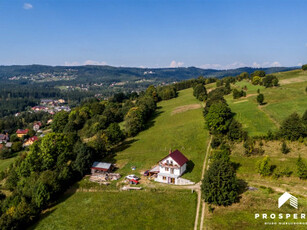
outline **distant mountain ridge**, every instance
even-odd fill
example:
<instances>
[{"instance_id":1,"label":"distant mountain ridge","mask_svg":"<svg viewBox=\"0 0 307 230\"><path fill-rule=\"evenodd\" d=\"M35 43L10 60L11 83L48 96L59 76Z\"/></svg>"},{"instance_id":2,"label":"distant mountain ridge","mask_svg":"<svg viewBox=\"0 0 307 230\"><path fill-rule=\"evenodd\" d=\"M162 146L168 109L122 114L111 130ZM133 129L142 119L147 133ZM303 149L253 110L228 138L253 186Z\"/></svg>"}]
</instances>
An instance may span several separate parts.
<instances>
[{"instance_id":1,"label":"distant mountain ridge","mask_svg":"<svg viewBox=\"0 0 307 230\"><path fill-rule=\"evenodd\" d=\"M300 67L281 67L259 68L245 67L234 69L225 70L207 69L203 69L195 67L164 68L147 68L125 67L101 66L88 65L84 66L58 66L36 65L13 65L11 66L0 66L0 79L3 80L16 76L44 73L64 72L68 70L75 71L78 82L84 82L96 80L112 81L135 80L145 78L151 78L171 80L181 80L193 78L200 76L221 78L227 76L235 76L243 72L253 73L256 70L263 70L268 74L276 72L280 72L293 70Z\"/></svg>"}]
</instances>

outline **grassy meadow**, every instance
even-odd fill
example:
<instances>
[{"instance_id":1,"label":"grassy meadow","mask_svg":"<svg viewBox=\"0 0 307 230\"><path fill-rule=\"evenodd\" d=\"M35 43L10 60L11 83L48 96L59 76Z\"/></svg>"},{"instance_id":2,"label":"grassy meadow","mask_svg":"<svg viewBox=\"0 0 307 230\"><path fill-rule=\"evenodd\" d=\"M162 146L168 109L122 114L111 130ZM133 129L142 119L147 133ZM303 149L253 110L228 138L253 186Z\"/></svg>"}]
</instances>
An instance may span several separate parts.
<instances>
[{"instance_id":1,"label":"grassy meadow","mask_svg":"<svg viewBox=\"0 0 307 230\"><path fill-rule=\"evenodd\" d=\"M32 229L55 229L117 229L193 229L195 214L197 196L189 191L182 191L169 189L168 191L130 191L121 192L117 191L99 192L77 192L72 195L66 195L60 203L44 214L42 218Z\"/></svg>"},{"instance_id":2,"label":"grassy meadow","mask_svg":"<svg viewBox=\"0 0 307 230\"><path fill-rule=\"evenodd\" d=\"M285 214L306 213L307 209L307 200L294 193L290 193L297 197L299 202L298 209L295 209L288 204L283 205L281 208L278 208L278 197L284 193L273 190L268 187L263 186L254 191L248 191L244 193L240 199L240 202L234 204L229 207L215 207L213 213L206 212L206 219L204 224L206 228L211 230L218 229L306 229L306 225L279 225L278 223L275 225L265 225L265 222L306 222L306 219L300 221L300 219L295 220L292 216L286 220L287 219L279 220L277 214L282 213L285 217ZM257 213L261 215L265 213L269 215L273 213L277 216L275 220L268 219L264 220L260 218L255 219L255 214Z\"/></svg>"},{"instance_id":3,"label":"grassy meadow","mask_svg":"<svg viewBox=\"0 0 307 230\"><path fill-rule=\"evenodd\" d=\"M202 113L202 107L200 102L194 98L192 89L187 89L179 92L179 97L158 103L158 107L155 118L149 122L150 128L142 132L132 139L127 141L128 143L124 144L125 149L116 153L115 160L116 164L120 168L119 172L122 174L135 173L131 170L131 166L136 166L136 171L139 172L149 169L156 164L160 160L168 154L170 149L174 150L178 149L191 161L188 165L188 172L182 177L197 182L201 179L201 171L205 155L208 138L208 132L204 127L204 119Z\"/></svg>"},{"instance_id":4,"label":"grassy meadow","mask_svg":"<svg viewBox=\"0 0 307 230\"><path fill-rule=\"evenodd\" d=\"M247 96L237 99L233 99L232 95L226 96L227 101L233 112L236 112L236 118L242 123L244 128L248 131L251 136L266 134L268 130L276 130L283 120L293 112L298 112L301 116L307 108L307 96L305 89L307 86L307 71L295 70L294 71L284 72L274 74L279 78L280 86L272 88L266 88L262 86L253 85L248 81L244 80L236 83L233 87L240 89L245 86L247 86ZM264 95L264 99L265 105L259 106L256 100L258 88Z\"/></svg>"},{"instance_id":5,"label":"grassy meadow","mask_svg":"<svg viewBox=\"0 0 307 230\"><path fill-rule=\"evenodd\" d=\"M18 157L16 156L14 157L13 157L6 159L0 159L0 171L2 171L8 167L9 167L10 164L14 162L13 161Z\"/></svg>"}]
</instances>

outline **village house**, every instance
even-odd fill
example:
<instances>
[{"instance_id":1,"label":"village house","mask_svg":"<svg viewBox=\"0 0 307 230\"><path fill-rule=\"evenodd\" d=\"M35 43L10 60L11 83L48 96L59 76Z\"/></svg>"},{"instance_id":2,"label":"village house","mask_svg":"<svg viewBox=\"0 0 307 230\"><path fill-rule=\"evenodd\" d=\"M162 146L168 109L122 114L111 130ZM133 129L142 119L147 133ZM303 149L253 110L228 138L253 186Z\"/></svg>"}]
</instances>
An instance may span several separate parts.
<instances>
[{"instance_id":1,"label":"village house","mask_svg":"<svg viewBox=\"0 0 307 230\"><path fill-rule=\"evenodd\" d=\"M170 149L169 155L159 161L159 172L155 181L164 183L175 184L181 184L179 180L181 175L186 171L187 163L189 160L178 150L173 151L173 153Z\"/></svg>"},{"instance_id":2,"label":"village house","mask_svg":"<svg viewBox=\"0 0 307 230\"><path fill-rule=\"evenodd\" d=\"M16 132L17 136L20 138L21 138L26 135L28 134L29 130L30 129L24 129L26 130L22 129L18 129Z\"/></svg>"},{"instance_id":3,"label":"village house","mask_svg":"<svg viewBox=\"0 0 307 230\"><path fill-rule=\"evenodd\" d=\"M23 146L26 147L30 146L31 145L36 141L38 141L38 140L37 136L32 136L34 137L31 137L27 140L24 142Z\"/></svg>"},{"instance_id":4,"label":"village house","mask_svg":"<svg viewBox=\"0 0 307 230\"><path fill-rule=\"evenodd\" d=\"M34 122L33 126L33 130L36 132L39 130L42 125L43 124L39 121L35 122Z\"/></svg>"},{"instance_id":5,"label":"village house","mask_svg":"<svg viewBox=\"0 0 307 230\"><path fill-rule=\"evenodd\" d=\"M9 135L7 134L0 134L0 143L5 143L9 141Z\"/></svg>"},{"instance_id":6,"label":"village house","mask_svg":"<svg viewBox=\"0 0 307 230\"><path fill-rule=\"evenodd\" d=\"M13 143L11 142L7 142L5 145L6 148L11 148Z\"/></svg>"}]
</instances>

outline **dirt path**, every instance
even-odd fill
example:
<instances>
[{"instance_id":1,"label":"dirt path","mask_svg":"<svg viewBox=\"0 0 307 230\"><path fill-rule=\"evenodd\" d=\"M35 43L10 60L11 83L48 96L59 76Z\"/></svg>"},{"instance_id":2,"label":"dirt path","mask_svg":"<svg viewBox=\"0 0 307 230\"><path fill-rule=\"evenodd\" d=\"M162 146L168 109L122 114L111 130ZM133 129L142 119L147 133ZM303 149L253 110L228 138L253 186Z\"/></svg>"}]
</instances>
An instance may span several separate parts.
<instances>
[{"instance_id":1,"label":"dirt path","mask_svg":"<svg viewBox=\"0 0 307 230\"><path fill-rule=\"evenodd\" d=\"M199 229L202 229L203 227L204 218L206 203L202 201L201 196L201 192L200 185L201 187L201 182L199 182L199 189L197 190L198 194L198 199L196 213L195 221L194 226L194 230L197 230L197 226L199 218L199 213L201 202L202 204L201 221ZM203 179L205 171L206 171L207 167L208 158L210 150L211 140L212 142L212 137L210 137L210 140L207 147L205 159L203 164L202 173L201 179Z\"/></svg>"}]
</instances>

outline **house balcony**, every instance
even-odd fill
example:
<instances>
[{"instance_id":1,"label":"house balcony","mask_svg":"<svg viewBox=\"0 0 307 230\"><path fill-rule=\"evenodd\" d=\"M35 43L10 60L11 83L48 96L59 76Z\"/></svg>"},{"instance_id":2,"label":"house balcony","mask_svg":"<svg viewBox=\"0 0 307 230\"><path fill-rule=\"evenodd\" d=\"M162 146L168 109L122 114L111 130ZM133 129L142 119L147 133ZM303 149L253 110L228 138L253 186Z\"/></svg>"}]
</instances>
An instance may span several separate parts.
<instances>
[{"instance_id":1,"label":"house balcony","mask_svg":"<svg viewBox=\"0 0 307 230\"><path fill-rule=\"evenodd\" d=\"M181 168L177 165L175 165L168 163L170 164L164 163L160 163L159 165L162 167L166 167L171 168L178 169Z\"/></svg>"}]
</instances>

